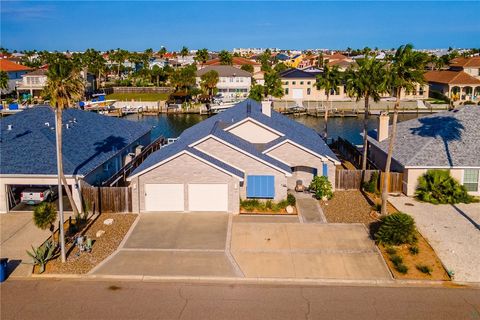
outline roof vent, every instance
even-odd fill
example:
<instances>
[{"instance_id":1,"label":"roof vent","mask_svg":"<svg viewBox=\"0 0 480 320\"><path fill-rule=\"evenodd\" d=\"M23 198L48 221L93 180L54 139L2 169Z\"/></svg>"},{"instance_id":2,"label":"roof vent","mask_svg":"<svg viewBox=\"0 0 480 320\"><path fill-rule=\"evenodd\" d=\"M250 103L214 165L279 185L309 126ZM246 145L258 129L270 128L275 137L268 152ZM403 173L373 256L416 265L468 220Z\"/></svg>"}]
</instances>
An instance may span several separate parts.
<instances>
[{"instance_id":1,"label":"roof vent","mask_svg":"<svg viewBox=\"0 0 480 320\"><path fill-rule=\"evenodd\" d=\"M50 125L49 122L45 122L44 126L45 125L47 127L51 126Z\"/></svg>"},{"instance_id":2,"label":"roof vent","mask_svg":"<svg viewBox=\"0 0 480 320\"><path fill-rule=\"evenodd\" d=\"M12 130L13 126L12 124L8 124L7 126L7 130L10 131Z\"/></svg>"},{"instance_id":3,"label":"roof vent","mask_svg":"<svg viewBox=\"0 0 480 320\"><path fill-rule=\"evenodd\" d=\"M73 118L73 122L76 123L77 123L77 119L75 118Z\"/></svg>"},{"instance_id":4,"label":"roof vent","mask_svg":"<svg viewBox=\"0 0 480 320\"><path fill-rule=\"evenodd\" d=\"M70 126L67 122L66 127L67 130L68 128L69 130Z\"/></svg>"}]
</instances>

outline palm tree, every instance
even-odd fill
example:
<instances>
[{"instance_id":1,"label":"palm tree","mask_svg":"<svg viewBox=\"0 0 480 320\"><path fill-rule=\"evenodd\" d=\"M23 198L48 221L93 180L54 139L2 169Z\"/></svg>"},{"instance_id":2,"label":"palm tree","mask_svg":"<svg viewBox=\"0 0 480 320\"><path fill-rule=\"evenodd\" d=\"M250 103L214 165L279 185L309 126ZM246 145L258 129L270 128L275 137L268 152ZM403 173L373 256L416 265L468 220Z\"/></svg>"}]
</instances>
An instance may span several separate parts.
<instances>
[{"instance_id":1,"label":"palm tree","mask_svg":"<svg viewBox=\"0 0 480 320\"><path fill-rule=\"evenodd\" d=\"M223 51L220 51L218 56L219 56L220 63L223 65L232 65L232 54L229 52L225 50L221 50Z\"/></svg>"},{"instance_id":2,"label":"palm tree","mask_svg":"<svg viewBox=\"0 0 480 320\"><path fill-rule=\"evenodd\" d=\"M1 91L3 90L7 90L8 88L8 80L9 80L7 72L3 71L0 71L0 99L1 97Z\"/></svg>"},{"instance_id":3,"label":"palm tree","mask_svg":"<svg viewBox=\"0 0 480 320\"><path fill-rule=\"evenodd\" d=\"M209 56L208 49L204 48L199 50L196 53L195 60L201 64L203 66L204 63L208 60Z\"/></svg>"},{"instance_id":4,"label":"palm tree","mask_svg":"<svg viewBox=\"0 0 480 320\"><path fill-rule=\"evenodd\" d=\"M326 93L327 101L327 106L325 106L324 117L324 138L326 141L328 134L328 104L330 95L332 91L337 92L342 82L341 74L337 66L330 67L326 64L323 68L323 72L317 76L316 81L316 88L319 90L324 89Z\"/></svg>"},{"instance_id":5,"label":"palm tree","mask_svg":"<svg viewBox=\"0 0 480 320\"><path fill-rule=\"evenodd\" d=\"M183 46L180 52L180 54L183 58L187 56L189 53L189 49L185 46Z\"/></svg>"},{"instance_id":6,"label":"palm tree","mask_svg":"<svg viewBox=\"0 0 480 320\"><path fill-rule=\"evenodd\" d=\"M166 48L162 46L159 51L158 53L162 59L166 54L167 52L167 49Z\"/></svg>"},{"instance_id":7,"label":"palm tree","mask_svg":"<svg viewBox=\"0 0 480 320\"><path fill-rule=\"evenodd\" d=\"M365 58L357 60L358 68L349 68L345 75L346 86L348 94L356 99L357 102L363 98L364 102L363 139L364 137L363 147L362 166L362 170L366 170L367 162L367 149L368 145L367 134L367 122L369 114L369 102L371 98L376 102L380 101L381 95L382 93L386 92L386 76L385 63L376 59L374 55L366 54Z\"/></svg>"},{"instance_id":8,"label":"palm tree","mask_svg":"<svg viewBox=\"0 0 480 320\"><path fill-rule=\"evenodd\" d=\"M392 128L389 138L389 143L384 176L382 192L382 200L381 215L387 215L388 188L389 174L396 135L399 105L402 91L409 91L416 90L416 84L425 84L424 73L424 69L426 61L426 56L420 52L413 51L413 44L401 45L397 50L395 54L391 59L392 60L388 71L388 85L391 92L396 98L394 109Z\"/></svg>"},{"instance_id":9,"label":"palm tree","mask_svg":"<svg viewBox=\"0 0 480 320\"><path fill-rule=\"evenodd\" d=\"M78 215L78 210L72 196L65 177L63 171L62 142L62 119L63 109L72 105L74 101L81 98L84 90L84 85L77 68L74 67L73 63L65 58L57 57L49 66L46 85L44 89L45 94L49 96L51 105L55 108L56 147L57 159L59 203L60 233L61 255L62 263L66 260L63 225L64 221L63 213L62 190L62 181L65 189L75 215Z\"/></svg>"},{"instance_id":10,"label":"palm tree","mask_svg":"<svg viewBox=\"0 0 480 320\"><path fill-rule=\"evenodd\" d=\"M211 100L213 96L219 80L219 75L217 71L213 70L211 70L201 76L201 81L200 85L204 91L206 91L209 97L209 100Z\"/></svg>"}]
</instances>

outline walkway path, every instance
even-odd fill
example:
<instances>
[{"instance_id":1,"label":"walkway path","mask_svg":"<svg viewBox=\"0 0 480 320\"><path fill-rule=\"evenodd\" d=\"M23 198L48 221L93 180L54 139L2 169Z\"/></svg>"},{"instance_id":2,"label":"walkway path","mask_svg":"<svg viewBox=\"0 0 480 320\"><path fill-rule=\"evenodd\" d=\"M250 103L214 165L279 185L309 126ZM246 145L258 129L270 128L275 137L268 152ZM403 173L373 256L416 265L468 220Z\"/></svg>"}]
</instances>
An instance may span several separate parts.
<instances>
[{"instance_id":1,"label":"walkway path","mask_svg":"<svg viewBox=\"0 0 480 320\"><path fill-rule=\"evenodd\" d=\"M312 194L308 193L304 193L298 192L300 193L292 193L296 198L296 205L299 215L301 222L306 223L328 223L322 209L319 203L319 201L312 197Z\"/></svg>"}]
</instances>

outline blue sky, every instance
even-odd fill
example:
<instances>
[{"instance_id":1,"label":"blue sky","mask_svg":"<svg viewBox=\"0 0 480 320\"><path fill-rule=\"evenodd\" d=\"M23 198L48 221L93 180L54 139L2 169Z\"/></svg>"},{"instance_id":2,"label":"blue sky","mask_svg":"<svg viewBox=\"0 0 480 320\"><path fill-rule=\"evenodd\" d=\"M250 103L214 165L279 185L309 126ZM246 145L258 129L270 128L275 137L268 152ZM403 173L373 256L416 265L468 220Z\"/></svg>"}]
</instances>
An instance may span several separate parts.
<instances>
[{"instance_id":1,"label":"blue sky","mask_svg":"<svg viewBox=\"0 0 480 320\"><path fill-rule=\"evenodd\" d=\"M214 2L116 1L59 1L55 2L37 1L1 1L1 46L11 49L82 50L91 47L102 50L120 47L131 50L143 50L150 47L156 50L163 46L176 51L184 45L193 49L205 47L214 50L238 47L276 47L290 49L326 48L339 49L348 47L359 48L366 46L384 48L396 47L403 43L412 42L417 48L480 47L480 26L478 15L480 11L480 1L464 2L432 2L372 2L355 1L321 2L252 2L218 1Z\"/></svg>"}]
</instances>

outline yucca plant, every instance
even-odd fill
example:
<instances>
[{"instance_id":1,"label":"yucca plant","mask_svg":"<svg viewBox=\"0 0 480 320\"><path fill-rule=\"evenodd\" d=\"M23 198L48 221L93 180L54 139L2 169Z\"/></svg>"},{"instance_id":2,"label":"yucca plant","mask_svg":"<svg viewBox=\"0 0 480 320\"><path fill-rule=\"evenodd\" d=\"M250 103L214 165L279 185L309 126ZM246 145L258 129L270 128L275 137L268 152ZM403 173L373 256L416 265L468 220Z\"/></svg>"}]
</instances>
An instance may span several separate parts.
<instances>
[{"instance_id":1,"label":"yucca plant","mask_svg":"<svg viewBox=\"0 0 480 320\"><path fill-rule=\"evenodd\" d=\"M375 238L378 243L389 245L398 245L407 243L410 244L416 243L417 239L415 234L416 232L415 223L413 218L407 214L399 212L381 218L381 224L379 229L375 235Z\"/></svg>"},{"instance_id":2,"label":"yucca plant","mask_svg":"<svg viewBox=\"0 0 480 320\"><path fill-rule=\"evenodd\" d=\"M47 262L55 257L56 245L51 241L49 241L37 248L32 247L32 252L31 252L27 250L26 253L33 259L32 264L34 265L38 265L40 269L39 272L42 273L45 271L45 266Z\"/></svg>"},{"instance_id":3,"label":"yucca plant","mask_svg":"<svg viewBox=\"0 0 480 320\"><path fill-rule=\"evenodd\" d=\"M52 241L54 241L54 224L56 220L57 216L57 211L56 207L54 203L47 202L43 202L35 207L33 215L33 221L36 226L41 229L45 231L48 227L52 234Z\"/></svg>"},{"instance_id":4,"label":"yucca plant","mask_svg":"<svg viewBox=\"0 0 480 320\"><path fill-rule=\"evenodd\" d=\"M447 204L466 203L470 203L474 201L474 197L469 195L465 187L452 177L450 175L449 171L445 170L429 170L418 179L418 184L415 195L418 200L435 204Z\"/></svg>"}]
</instances>

